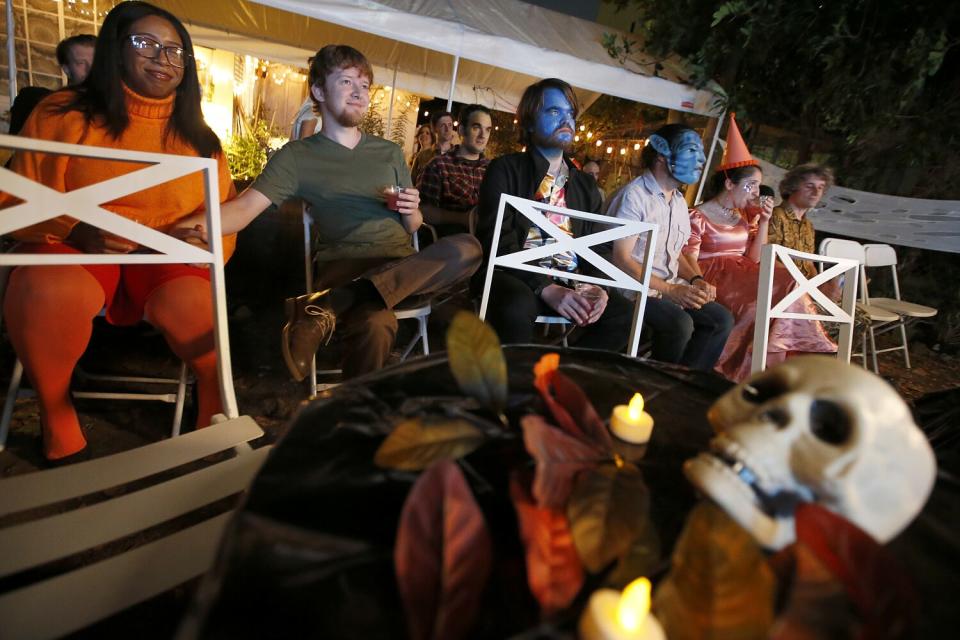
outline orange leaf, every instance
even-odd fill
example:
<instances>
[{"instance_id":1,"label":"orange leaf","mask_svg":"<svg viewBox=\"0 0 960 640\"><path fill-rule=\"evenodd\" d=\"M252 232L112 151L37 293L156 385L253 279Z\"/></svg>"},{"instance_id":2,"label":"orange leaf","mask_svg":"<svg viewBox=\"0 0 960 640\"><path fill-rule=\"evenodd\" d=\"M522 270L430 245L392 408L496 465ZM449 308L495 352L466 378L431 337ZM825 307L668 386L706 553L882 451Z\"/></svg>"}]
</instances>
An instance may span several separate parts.
<instances>
[{"instance_id":1,"label":"orange leaf","mask_svg":"<svg viewBox=\"0 0 960 640\"><path fill-rule=\"evenodd\" d=\"M533 486L533 495L538 505L546 508L563 510L571 491L576 474L585 469L589 469L605 459L604 453L592 444L573 437L550 425L540 415L527 415L521 421L526 449L536 462L536 471Z\"/></svg>"},{"instance_id":2,"label":"orange leaf","mask_svg":"<svg viewBox=\"0 0 960 640\"><path fill-rule=\"evenodd\" d=\"M405 609L410 637L415 640L464 638L469 635L478 611L492 561L492 545L484 518L458 465L454 462L447 460L434 464L418 478L404 504L400 519L394 553L394 557L398 586Z\"/></svg>"},{"instance_id":3,"label":"orange leaf","mask_svg":"<svg viewBox=\"0 0 960 640\"><path fill-rule=\"evenodd\" d=\"M510 483L510 493L518 517L521 539L524 545L526 556L527 579L530 590L540 605L543 615L548 616L565 608L574 600L584 581L584 570L575 549L567 520L562 512L536 506L527 488L526 480L513 473Z\"/></svg>"}]
</instances>

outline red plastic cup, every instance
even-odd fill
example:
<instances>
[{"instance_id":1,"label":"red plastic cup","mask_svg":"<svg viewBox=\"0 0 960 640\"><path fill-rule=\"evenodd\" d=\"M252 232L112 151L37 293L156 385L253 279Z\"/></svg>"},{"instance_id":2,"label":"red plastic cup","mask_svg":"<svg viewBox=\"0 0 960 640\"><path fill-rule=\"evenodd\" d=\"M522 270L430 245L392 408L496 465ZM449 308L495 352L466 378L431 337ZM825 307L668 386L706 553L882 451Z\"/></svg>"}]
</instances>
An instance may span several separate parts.
<instances>
[{"instance_id":1,"label":"red plastic cup","mask_svg":"<svg viewBox=\"0 0 960 640\"><path fill-rule=\"evenodd\" d=\"M383 188L383 192L386 202L387 209L398 211L399 209L399 196L403 191L403 187L396 185L388 185Z\"/></svg>"}]
</instances>

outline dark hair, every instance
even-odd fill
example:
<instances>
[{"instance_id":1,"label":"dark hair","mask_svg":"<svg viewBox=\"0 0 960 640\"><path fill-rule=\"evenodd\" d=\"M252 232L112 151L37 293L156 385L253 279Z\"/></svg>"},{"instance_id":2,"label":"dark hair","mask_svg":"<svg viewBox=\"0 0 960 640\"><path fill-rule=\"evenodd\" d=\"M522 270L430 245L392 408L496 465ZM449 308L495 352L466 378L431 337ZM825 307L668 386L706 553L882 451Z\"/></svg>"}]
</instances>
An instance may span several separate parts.
<instances>
[{"instance_id":1,"label":"dark hair","mask_svg":"<svg viewBox=\"0 0 960 640\"><path fill-rule=\"evenodd\" d=\"M119 138L129 125L129 118L120 70L124 47L132 24L145 17L157 16L168 21L177 31L186 53L182 79L176 90L173 112L165 131L166 136L173 135L181 138L191 146L203 157L210 157L222 150L220 140L203 119L201 108L201 94L191 38L182 23L170 12L145 2L131 0L117 5L108 13L102 24L90 72L85 81L74 87L75 97L62 107L63 112L75 110L84 113L88 122L101 117L104 126L113 138Z\"/></svg>"},{"instance_id":2,"label":"dark hair","mask_svg":"<svg viewBox=\"0 0 960 640\"><path fill-rule=\"evenodd\" d=\"M414 154L427 147L421 147L419 140L420 134L424 131L428 132L430 139L430 144L432 147L435 143L435 139L433 131L430 125L424 124L418 127L414 137Z\"/></svg>"},{"instance_id":3,"label":"dark hair","mask_svg":"<svg viewBox=\"0 0 960 640\"><path fill-rule=\"evenodd\" d=\"M97 40L96 36L89 34L79 34L66 38L59 42L56 48L56 58L59 65L63 66L69 64L69 54L71 49L75 46L89 46L95 48Z\"/></svg>"},{"instance_id":4,"label":"dark hair","mask_svg":"<svg viewBox=\"0 0 960 640\"><path fill-rule=\"evenodd\" d=\"M322 48L310 59L309 76L310 95L316 109L320 109L320 103L313 94L312 87L317 86L323 87L328 76L341 69L357 68L368 80L372 85L374 77L373 69L366 57L359 50L347 45L337 45L331 44Z\"/></svg>"},{"instance_id":5,"label":"dark hair","mask_svg":"<svg viewBox=\"0 0 960 640\"><path fill-rule=\"evenodd\" d=\"M692 128L683 124L676 123L663 126L650 135L657 135L665 139L671 149L679 142L679 138L685 133L689 131L694 131ZM650 143L649 138L641 153L641 159L643 166L647 169L653 169L657 158L661 155Z\"/></svg>"},{"instance_id":6,"label":"dark hair","mask_svg":"<svg viewBox=\"0 0 960 640\"><path fill-rule=\"evenodd\" d=\"M721 193L725 187L725 182L727 179L736 184L747 178L755 172L762 172L759 166L753 165L737 167L721 171L717 171L712 175L705 188L704 200L709 200Z\"/></svg>"},{"instance_id":7,"label":"dark hair","mask_svg":"<svg viewBox=\"0 0 960 640\"><path fill-rule=\"evenodd\" d=\"M465 127L469 121L470 117L475 113L480 112L486 114L492 118L492 113L490 109L480 104L469 104L460 109L459 119L458 121L461 126Z\"/></svg>"},{"instance_id":8,"label":"dark hair","mask_svg":"<svg viewBox=\"0 0 960 640\"><path fill-rule=\"evenodd\" d=\"M578 117L580 110L579 102L571 86L564 81L556 78L547 78L527 87L522 96L517 108L516 114L519 125L519 140L522 145L529 145L531 141L531 131L534 126L537 115L543 104L543 96L546 90L551 88L560 90L571 105L574 113L574 118Z\"/></svg>"},{"instance_id":9,"label":"dark hair","mask_svg":"<svg viewBox=\"0 0 960 640\"><path fill-rule=\"evenodd\" d=\"M453 121L453 116L451 112L447 111L441 111L433 113L430 118L431 126L435 129L442 117L450 117Z\"/></svg>"},{"instance_id":10,"label":"dark hair","mask_svg":"<svg viewBox=\"0 0 960 640\"><path fill-rule=\"evenodd\" d=\"M825 181L827 189L834 184L834 174L830 168L820 165L812 163L807 163L795 167L788 172L780 182L779 187L781 197L785 200L801 186L808 176L813 175Z\"/></svg>"},{"instance_id":11,"label":"dark hair","mask_svg":"<svg viewBox=\"0 0 960 640\"><path fill-rule=\"evenodd\" d=\"M19 133L32 111L41 100L52 92L50 89L36 86L26 86L19 91L10 109L10 120L8 134L15 135Z\"/></svg>"}]
</instances>

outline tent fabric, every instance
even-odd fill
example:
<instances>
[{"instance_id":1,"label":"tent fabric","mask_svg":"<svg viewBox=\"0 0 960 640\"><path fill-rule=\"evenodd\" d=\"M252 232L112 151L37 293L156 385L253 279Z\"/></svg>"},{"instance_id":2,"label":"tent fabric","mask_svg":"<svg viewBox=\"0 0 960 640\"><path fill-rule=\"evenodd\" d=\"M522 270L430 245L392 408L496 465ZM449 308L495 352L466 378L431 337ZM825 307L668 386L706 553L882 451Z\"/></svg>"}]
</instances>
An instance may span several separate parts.
<instances>
[{"instance_id":1,"label":"tent fabric","mask_svg":"<svg viewBox=\"0 0 960 640\"><path fill-rule=\"evenodd\" d=\"M675 57L659 61L658 77L650 76L654 61L627 69L608 55L601 42L609 28L514 0L303 0L244 0L204 3L188 0L159 0L155 3L173 12L191 27L204 27L229 36L244 48L254 46L253 39L281 45L292 60L271 53L270 58L305 65L306 57L327 43L347 42L364 52L375 66L389 71L390 75L376 80L387 83L396 67L399 87L416 92L416 78L427 94L447 96L455 56L460 55L455 98L509 111L514 109L524 87L542 77L561 77L586 93L603 93L675 110L717 116L717 93L688 86L682 61ZM198 43L214 46L214 41L198 37Z\"/></svg>"}]
</instances>

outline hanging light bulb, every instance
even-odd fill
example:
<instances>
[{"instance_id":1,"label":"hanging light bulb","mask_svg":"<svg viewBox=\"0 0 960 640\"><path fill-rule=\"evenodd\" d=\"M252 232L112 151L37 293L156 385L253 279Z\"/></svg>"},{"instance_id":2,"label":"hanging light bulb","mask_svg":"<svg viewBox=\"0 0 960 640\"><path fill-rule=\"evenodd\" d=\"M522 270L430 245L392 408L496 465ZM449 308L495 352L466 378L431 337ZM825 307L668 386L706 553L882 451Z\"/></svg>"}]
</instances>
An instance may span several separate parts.
<instances>
[{"instance_id":1,"label":"hanging light bulb","mask_svg":"<svg viewBox=\"0 0 960 640\"><path fill-rule=\"evenodd\" d=\"M612 146L608 146L606 149L606 153L608 154L612 154L613 150L613 148Z\"/></svg>"}]
</instances>

